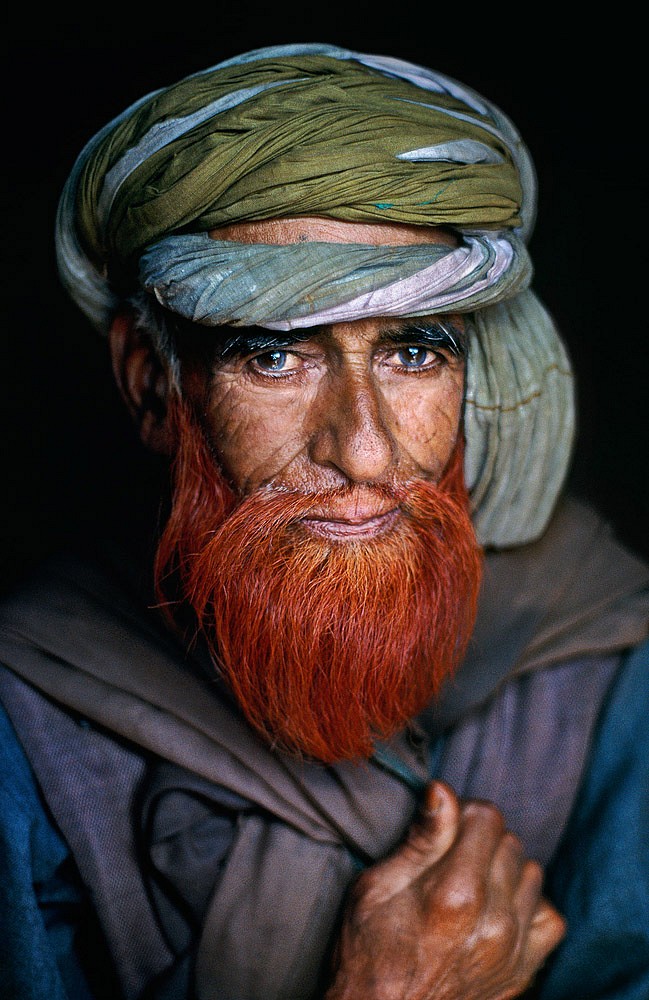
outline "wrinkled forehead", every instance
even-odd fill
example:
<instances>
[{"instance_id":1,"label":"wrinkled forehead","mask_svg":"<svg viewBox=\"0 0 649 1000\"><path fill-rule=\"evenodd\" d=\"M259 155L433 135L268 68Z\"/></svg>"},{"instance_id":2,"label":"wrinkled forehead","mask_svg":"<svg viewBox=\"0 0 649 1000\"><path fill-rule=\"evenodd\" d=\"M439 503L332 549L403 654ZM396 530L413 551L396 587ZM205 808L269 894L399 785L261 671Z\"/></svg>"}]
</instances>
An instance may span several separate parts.
<instances>
[{"instance_id":1,"label":"wrinkled forehead","mask_svg":"<svg viewBox=\"0 0 649 1000\"><path fill-rule=\"evenodd\" d=\"M248 244L260 244L282 245L308 242L353 243L371 246L401 246L434 243L455 247L459 244L461 237L450 228L439 226L419 226L403 223L377 221L368 223L344 221L323 216L289 216L284 218L237 222L214 228L208 232L211 239Z\"/></svg>"}]
</instances>

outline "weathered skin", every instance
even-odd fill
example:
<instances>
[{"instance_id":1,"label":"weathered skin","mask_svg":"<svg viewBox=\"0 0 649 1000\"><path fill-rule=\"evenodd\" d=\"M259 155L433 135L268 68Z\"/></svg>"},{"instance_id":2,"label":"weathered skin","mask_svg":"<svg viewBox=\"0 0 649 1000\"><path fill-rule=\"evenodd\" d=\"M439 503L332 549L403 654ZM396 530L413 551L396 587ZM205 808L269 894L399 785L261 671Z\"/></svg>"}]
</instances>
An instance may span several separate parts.
<instances>
[{"instance_id":1,"label":"weathered skin","mask_svg":"<svg viewBox=\"0 0 649 1000\"><path fill-rule=\"evenodd\" d=\"M525 859L520 842L506 829L500 812L488 802L460 802L448 786L434 781L428 791L425 811L411 828L404 844L390 857L361 875L354 887L337 947L335 978L325 1000L465 1000L508 1000L521 994L565 932L564 920L541 896L542 871L538 863Z\"/></svg>"}]
</instances>

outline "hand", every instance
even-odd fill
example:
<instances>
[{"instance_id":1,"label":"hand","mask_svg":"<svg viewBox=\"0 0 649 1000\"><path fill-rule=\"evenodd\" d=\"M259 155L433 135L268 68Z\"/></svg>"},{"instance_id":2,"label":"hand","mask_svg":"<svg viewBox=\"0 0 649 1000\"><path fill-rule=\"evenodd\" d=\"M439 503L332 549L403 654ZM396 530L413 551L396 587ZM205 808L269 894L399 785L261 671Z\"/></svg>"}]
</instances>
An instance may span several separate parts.
<instances>
[{"instance_id":1,"label":"hand","mask_svg":"<svg viewBox=\"0 0 649 1000\"><path fill-rule=\"evenodd\" d=\"M501 813L490 803L471 801L461 804L449 786L435 781L428 788L423 811L402 845L388 858L364 872L353 887L335 954L335 975L325 1000L509 1000L523 993L544 961L565 934L565 921L541 895L542 870L539 864L525 858L519 839L506 830Z\"/></svg>"}]
</instances>

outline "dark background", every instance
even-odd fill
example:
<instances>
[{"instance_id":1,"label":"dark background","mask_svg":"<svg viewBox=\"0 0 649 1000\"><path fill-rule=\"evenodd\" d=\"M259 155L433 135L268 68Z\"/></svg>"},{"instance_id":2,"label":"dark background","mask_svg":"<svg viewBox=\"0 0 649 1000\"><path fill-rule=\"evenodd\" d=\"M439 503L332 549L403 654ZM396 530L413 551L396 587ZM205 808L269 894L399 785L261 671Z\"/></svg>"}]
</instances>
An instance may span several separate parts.
<instances>
[{"instance_id":1,"label":"dark background","mask_svg":"<svg viewBox=\"0 0 649 1000\"><path fill-rule=\"evenodd\" d=\"M52 232L58 195L77 154L92 134L141 95L246 49L292 41L321 41L424 63L460 79L494 101L514 120L531 150L540 179L539 216L530 249L535 263L535 288L560 325L578 375L579 437L569 487L601 509L627 544L649 557L646 388L649 356L644 305L649 278L646 263L646 155L641 141L647 118L640 27L580 24L569 30L555 15L551 25L529 12L518 16L498 10L478 23L468 7L443 16L431 6L412 8L399 4L391 8L305 8L295 14L276 8L166 8L133 18L133 9L92 12L51 23L19 10L6 42L5 192L4 231L7 250L1 397L5 479L1 492L2 565L0 587L9 587L42 555L75 534L127 523L155 482L113 386L105 347L59 288L55 270Z\"/></svg>"}]
</instances>

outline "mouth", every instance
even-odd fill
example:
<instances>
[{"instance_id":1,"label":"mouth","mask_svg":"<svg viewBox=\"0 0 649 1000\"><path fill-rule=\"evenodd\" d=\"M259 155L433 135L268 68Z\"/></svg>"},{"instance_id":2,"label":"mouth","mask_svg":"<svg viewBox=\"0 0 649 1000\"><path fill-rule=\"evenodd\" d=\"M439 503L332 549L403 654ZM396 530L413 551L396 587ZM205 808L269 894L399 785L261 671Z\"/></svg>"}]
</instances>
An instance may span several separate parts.
<instances>
[{"instance_id":1,"label":"mouth","mask_svg":"<svg viewBox=\"0 0 649 1000\"><path fill-rule=\"evenodd\" d=\"M356 540L371 539L387 532L393 527L399 516L399 508L394 508L385 512L376 514L356 514L348 516L314 516L301 518L299 523L310 532L331 540Z\"/></svg>"}]
</instances>

